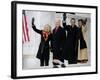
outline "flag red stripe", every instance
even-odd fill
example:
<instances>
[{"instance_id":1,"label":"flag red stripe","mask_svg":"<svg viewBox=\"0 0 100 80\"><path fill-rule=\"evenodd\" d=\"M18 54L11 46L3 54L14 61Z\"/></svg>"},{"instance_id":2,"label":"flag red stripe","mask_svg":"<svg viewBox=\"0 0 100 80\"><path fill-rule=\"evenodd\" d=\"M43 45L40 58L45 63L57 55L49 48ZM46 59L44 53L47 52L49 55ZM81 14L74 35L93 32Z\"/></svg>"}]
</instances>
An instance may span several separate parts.
<instances>
[{"instance_id":1,"label":"flag red stripe","mask_svg":"<svg viewBox=\"0 0 100 80\"><path fill-rule=\"evenodd\" d=\"M26 39L24 27L24 22L22 20L22 27L24 38L25 42L26 40Z\"/></svg>"},{"instance_id":2,"label":"flag red stripe","mask_svg":"<svg viewBox=\"0 0 100 80\"><path fill-rule=\"evenodd\" d=\"M24 13L24 17L25 23L26 33L28 41L30 41L29 36L27 24L26 17Z\"/></svg>"}]
</instances>

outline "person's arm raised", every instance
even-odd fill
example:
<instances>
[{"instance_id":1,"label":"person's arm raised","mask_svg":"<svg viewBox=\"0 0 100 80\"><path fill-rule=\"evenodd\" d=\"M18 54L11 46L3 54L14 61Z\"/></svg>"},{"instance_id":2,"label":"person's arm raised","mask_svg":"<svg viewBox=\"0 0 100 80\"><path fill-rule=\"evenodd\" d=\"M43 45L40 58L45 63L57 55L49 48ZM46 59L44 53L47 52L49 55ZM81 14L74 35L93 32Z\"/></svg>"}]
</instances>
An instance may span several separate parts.
<instances>
[{"instance_id":1,"label":"person's arm raised","mask_svg":"<svg viewBox=\"0 0 100 80\"><path fill-rule=\"evenodd\" d=\"M42 30L37 29L35 25L34 24L34 18L32 18L32 27L34 31L40 34L42 33Z\"/></svg>"},{"instance_id":2,"label":"person's arm raised","mask_svg":"<svg viewBox=\"0 0 100 80\"><path fill-rule=\"evenodd\" d=\"M62 22L64 30L68 30L66 31L70 30L69 25L66 24L66 13L64 13L63 16L63 21Z\"/></svg>"}]
</instances>

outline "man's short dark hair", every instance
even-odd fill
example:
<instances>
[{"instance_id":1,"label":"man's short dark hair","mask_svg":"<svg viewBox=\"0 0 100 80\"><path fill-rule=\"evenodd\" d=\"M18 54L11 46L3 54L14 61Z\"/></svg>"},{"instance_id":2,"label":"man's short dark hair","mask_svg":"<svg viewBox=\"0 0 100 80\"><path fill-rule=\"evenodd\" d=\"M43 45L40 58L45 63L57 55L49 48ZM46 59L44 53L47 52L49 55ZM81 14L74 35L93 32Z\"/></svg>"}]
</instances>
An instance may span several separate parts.
<instances>
[{"instance_id":1,"label":"man's short dark hair","mask_svg":"<svg viewBox=\"0 0 100 80\"><path fill-rule=\"evenodd\" d=\"M78 23L80 20L83 24L83 19L78 19Z\"/></svg>"}]
</instances>

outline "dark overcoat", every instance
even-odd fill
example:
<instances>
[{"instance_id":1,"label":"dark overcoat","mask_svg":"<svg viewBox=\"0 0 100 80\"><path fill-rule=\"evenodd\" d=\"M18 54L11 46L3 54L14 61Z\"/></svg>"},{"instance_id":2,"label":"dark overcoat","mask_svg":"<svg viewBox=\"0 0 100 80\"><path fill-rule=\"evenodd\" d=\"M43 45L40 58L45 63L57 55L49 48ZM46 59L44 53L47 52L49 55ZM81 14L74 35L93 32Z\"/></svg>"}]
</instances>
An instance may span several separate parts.
<instances>
[{"instance_id":1,"label":"dark overcoat","mask_svg":"<svg viewBox=\"0 0 100 80\"><path fill-rule=\"evenodd\" d=\"M49 60L49 55L50 53L49 48L50 50L49 43L49 42L51 38L51 33L49 36L47 40L45 42L42 32L42 30L38 30L35 26L32 26L33 30L41 35L41 39L38 51L36 57L39 59L41 59L42 55L46 56L45 57L45 59Z\"/></svg>"},{"instance_id":2,"label":"dark overcoat","mask_svg":"<svg viewBox=\"0 0 100 80\"><path fill-rule=\"evenodd\" d=\"M53 54L53 59L59 59L57 60L64 59L64 58L63 54L64 56L63 51L66 38L65 40L66 36L66 34L63 28L61 27L59 27L56 31L56 28L54 29L53 30L51 43Z\"/></svg>"},{"instance_id":3,"label":"dark overcoat","mask_svg":"<svg viewBox=\"0 0 100 80\"><path fill-rule=\"evenodd\" d=\"M82 28L79 28L80 32L80 49L82 49L87 48L86 41L85 42L84 37L82 32Z\"/></svg>"},{"instance_id":4,"label":"dark overcoat","mask_svg":"<svg viewBox=\"0 0 100 80\"><path fill-rule=\"evenodd\" d=\"M76 25L73 27L70 25L66 25L66 23L63 23L64 30L68 32L67 33L66 37L67 35L64 48L64 59L69 60L69 63L76 63L77 62L78 54L78 47L79 33L80 35L79 29Z\"/></svg>"}]
</instances>

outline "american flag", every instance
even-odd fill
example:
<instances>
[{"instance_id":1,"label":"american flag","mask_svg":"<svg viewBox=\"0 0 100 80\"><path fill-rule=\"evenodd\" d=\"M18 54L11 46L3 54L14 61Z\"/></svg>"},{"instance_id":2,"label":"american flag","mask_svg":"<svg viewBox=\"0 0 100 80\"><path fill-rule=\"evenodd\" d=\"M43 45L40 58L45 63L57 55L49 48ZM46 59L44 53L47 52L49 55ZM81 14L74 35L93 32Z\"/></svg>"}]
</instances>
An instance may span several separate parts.
<instances>
[{"instance_id":1,"label":"american flag","mask_svg":"<svg viewBox=\"0 0 100 80\"><path fill-rule=\"evenodd\" d=\"M23 10L22 15L22 29L23 35L22 33L23 38L22 36L22 41L23 43L28 42L30 41L29 32L29 28L27 24L27 17L25 13L25 10Z\"/></svg>"}]
</instances>

